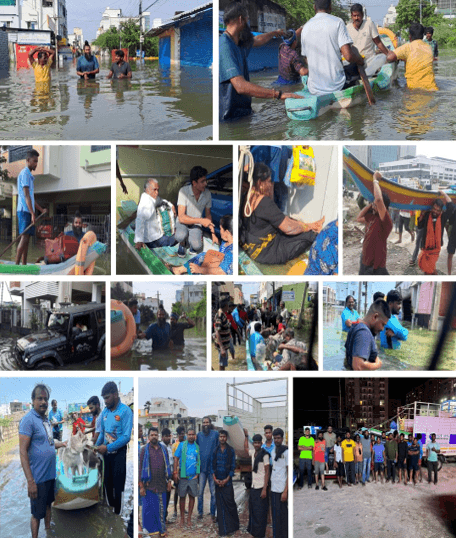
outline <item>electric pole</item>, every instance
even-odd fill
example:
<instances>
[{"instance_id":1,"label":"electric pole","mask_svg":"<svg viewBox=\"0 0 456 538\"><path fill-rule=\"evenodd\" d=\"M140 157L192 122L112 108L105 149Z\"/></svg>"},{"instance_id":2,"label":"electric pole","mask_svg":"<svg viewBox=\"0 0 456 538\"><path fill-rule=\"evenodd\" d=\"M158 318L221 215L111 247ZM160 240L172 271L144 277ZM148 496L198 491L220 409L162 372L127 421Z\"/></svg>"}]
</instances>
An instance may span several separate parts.
<instances>
[{"instance_id":1,"label":"electric pole","mask_svg":"<svg viewBox=\"0 0 456 538\"><path fill-rule=\"evenodd\" d=\"M139 0L139 27L140 43L140 47L139 51L140 51L139 59L142 60L142 49L143 45L144 37L142 34L142 0Z\"/></svg>"}]
</instances>

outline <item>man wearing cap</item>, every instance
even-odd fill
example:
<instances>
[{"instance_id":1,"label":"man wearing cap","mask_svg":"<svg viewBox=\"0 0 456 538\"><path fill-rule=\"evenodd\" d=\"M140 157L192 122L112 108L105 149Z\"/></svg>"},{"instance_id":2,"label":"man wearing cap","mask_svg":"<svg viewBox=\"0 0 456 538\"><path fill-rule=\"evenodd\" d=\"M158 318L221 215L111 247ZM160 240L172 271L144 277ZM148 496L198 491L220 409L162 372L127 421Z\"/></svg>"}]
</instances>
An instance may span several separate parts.
<instances>
[{"instance_id":1,"label":"man wearing cap","mask_svg":"<svg viewBox=\"0 0 456 538\"><path fill-rule=\"evenodd\" d=\"M170 339L175 346L185 346L184 331L195 327L195 322L189 319L185 313L182 314L180 318L177 314L173 312L170 316L170 324L171 328ZM177 321L180 319L186 320L181 322Z\"/></svg>"},{"instance_id":2,"label":"man wearing cap","mask_svg":"<svg viewBox=\"0 0 456 538\"><path fill-rule=\"evenodd\" d=\"M308 70L296 51L296 48L300 38L302 28L300 28L296 31L290 30L282 37L283 41L279 47L279 75L276 84L294 84L300 82L300 77L308 74Z\"/></svg>"}]
</instances>

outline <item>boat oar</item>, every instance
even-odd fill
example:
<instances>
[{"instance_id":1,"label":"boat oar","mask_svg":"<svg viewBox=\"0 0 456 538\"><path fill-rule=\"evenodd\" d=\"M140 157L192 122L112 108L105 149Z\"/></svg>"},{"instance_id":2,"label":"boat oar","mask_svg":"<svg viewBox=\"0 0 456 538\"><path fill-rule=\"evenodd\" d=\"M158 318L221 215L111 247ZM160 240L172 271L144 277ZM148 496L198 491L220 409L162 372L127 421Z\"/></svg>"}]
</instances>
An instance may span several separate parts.
<instances>
[{"instance_id":1,"label":"boat oar","mask_svg":"<svg viewBox=\"0 0 456 538\"><path fill-rule=\"evenodd\" d=\"M364 67L365 66L358 65L358 71L362 81L368 101L370 105L374 105L376 101L371 87L368 79L365 72Z\"/></svg>"},{"instance_id":2,"label":"boat oar","mask_svg":"<svg viewBox=\"0 0 456 538\"><path fill-rule=\"evenodd\" d=\"M120 229L125 229L132 221L136 219L137 213L137 211L134 211L131 215L122 221L118 224L117 223L117 228Z\"/></svg>"},{"instance_id":3,"label":"boat oar","mask_svg":"<svg viewBox=\"0 0 456 538\"><path fill-rule=\"evenodd\" d=\"M0 254L0 258L7 251L15 244L19 241L24 234L31 228L43 217L47 214L47 211L42 213L35 219L35 223L32 223L28 226L26 228L21 234L17 236L17 238L6 247Z\"/></svg>"}]
</instances>

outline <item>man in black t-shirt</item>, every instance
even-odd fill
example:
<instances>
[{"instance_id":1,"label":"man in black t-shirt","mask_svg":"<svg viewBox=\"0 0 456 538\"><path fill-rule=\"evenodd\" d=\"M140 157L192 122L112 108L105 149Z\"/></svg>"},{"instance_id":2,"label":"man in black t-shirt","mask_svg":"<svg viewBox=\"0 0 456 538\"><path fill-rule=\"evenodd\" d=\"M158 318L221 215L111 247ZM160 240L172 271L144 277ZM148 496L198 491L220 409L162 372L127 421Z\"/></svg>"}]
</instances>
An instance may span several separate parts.
<instances>
[{"instance_id":1,"label":"man in black t-shirt","mask_svg":"<svg viewBox=\"0 0 456 538\"><path fill-rule=\"evenodd\" d=\"M181 346L185 345L184 334L184 330L192 328L195 326L195 322L191 320L184 314L181 317L181 319L185 319L187 322L178 322L179 316L173 312L170 317L170 324L171 328L170 339L173 342L174 346Z\"/></svg>"},{"instance_id":2,"label":"man in black t-shirt","mask_svg":"<svg viewBox=\"0 0 456 538\"><path fill-rule=\"evenodd\" d=\"M406 440L405 442L404 434L400 433L400 440L398 444L398 460L397 467L399 475L399 483L401 482L402 470L404 477L404 485L407 485L407 466L408 448L408 444Z\"/></svg>"},{"instance_id":3,"label":"man in black t-shirt","mask_svg":"<svg viewBox=\"0 0 456 538\"><path fill-rule=\"evenodd\" d=\"M120 49L115 51L115 62L111 66L110 71L107 77L109 79L132 79L132 72L131 67L129 63L124 61L124 51Z\"/></svg>"}]
</instances>

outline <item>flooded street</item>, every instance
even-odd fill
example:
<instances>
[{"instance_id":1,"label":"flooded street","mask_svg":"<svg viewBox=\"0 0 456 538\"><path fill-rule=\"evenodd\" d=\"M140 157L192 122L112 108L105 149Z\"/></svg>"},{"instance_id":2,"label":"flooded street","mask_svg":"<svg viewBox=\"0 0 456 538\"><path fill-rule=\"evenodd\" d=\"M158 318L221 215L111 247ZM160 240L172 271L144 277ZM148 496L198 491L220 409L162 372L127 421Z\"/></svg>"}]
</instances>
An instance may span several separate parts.
<instances>
[{"instance_id":1,"label":"flooded street","mask_svg":"<svg viewBox=\"0 0 456 538\"><path fill-rule=\"evenodd\" d=\"M439 61L434 64L437 84L440 90L436 92L410 91L405 87L404 68L400 61L398 82L388 91L375 93L376 105L370 106L366 103L341 111L330 111L318 118L310 121L296 121L288 119L283 101L253 99L254 113L250 116L239 120L220 124L220 140L345 140L445 140L454 139L456 135L456 109L454 105L456 85L456 61L454 49L440 50ZM251 74L251 82L268 88L278 77L275 70L268 70ZM297 91L302 89L302 85L288 86L286 91Z\"/></svg>"},{"instance_id":2,"label":"flooded street","mask_svg":"<svg viewBox=\"0 0 456 538\"><path fill-rule=\"evenodd\" d=\"M125 274L141 275L146 273L144 269L138 261L136 257L132 254L118 234L117 233L116 254L116 274L120 275Z\"/></svg>"},{"instance_id":3,"label":"flooded street","mask_svg":"<svg viewBox=\"0 0 456 538\"><path fill-rule=\"evenodd\" d=\"M25 370L17 360L14 353L14 347L16 343L16 339L20 336L7 336L4 334L0 336L0 371L5 371ZM61 371L68 370L94 370L105 371L105 360L97 359L81 362L68 364L58 369Z\"/></svg>"},{"instance_id":4,"label":"flooded street","mask_svg":"<svg viewBox=\"0 0 456 538\"><path fill-rule=\"evenodd\" d=\"M163 371L180 370L206 370L206 338L202 337L189 337L186 335L185 342L185 346L167 350L153 351L151 341L143 340L136 340L131 350L122 356L116 359L111 359L111 368L114 370L159 370Z\"/></svg>"},{"instance_id":5,"label":"flooded street","mask_svg":"<svg viewBox=\"0 0 456 538\"><path fill-rule=\"evenodd\" d=\"M183 66L164 69L160 68L157 61L146 61L138 66L132 61L133 79L111 81L106 79L111 63L100 61L100 73L95 81L80 81L75 72L75 62L67 61L61 69L53 69L50 87L36 87L32 69L16 69L15 64L10 65L9 76L0 79L0 136L5 139L76 140L130 140L135 139L152 140L209 139L212 135L212 73L210 69Z\"/></svg>"},{"instance_id":6,"label":"flooded street","mask_svg":"<svg viewBox=\"0 0 456 538\"><path fill-rule=\"evenodd\" d=\"M38 258L44 257L45 248L45 244L44 240L35 239L35 241L31 240L29 244L27 262L30 264L34 264ZM98 257L95 264L93 275L107 275L111 274L111 254L108 247L107 252ZM16 250L17 245L16 245L3 254L2 259L5 260L14 261L16 256L17 248ZM3 250L11 242L0 242L0 249Z\"/></svg>"},{"instance_id":7,"label":"flooded street","mask_svg":"<svg viewBox=\"0 0 456 538\"><path fill-rule=\"evenodd\" d=\"M323 327L324 331L323 342L323 369L326 371L345 371L344 363L345 357L345 344L347 333L342 331L341 324L340 312L329 311L324 307L324 315ZM379 356L382 361L382 365L379 371L386 370L414 370L421 369L405 363L390 355L387 356L379 346L379 339L377 339L377 346L379 350Z\"/></svg>"},{"instance_id":8,"label":"flooded street","mask_svg":"<svg viewBox=\"0 0 456 538\"><path fill-rule=\"evenodd\" d=\"M120 517L114 514L112 509L104 502L86 509L69 511L52 508L51 530L45 532L43 520L40 527L39 538L74 538L103 537L124 538L126 528L133 506L133 451L131 442L127 458L127 476L123 501L123 509ZM7 455L7 464L0 467L0 534L2 538L30 538L30 501L27 494L27 486L24 474L20 463L18 437L17 443ZM66 427L63 431L63 440L67 439L70 432Z\"/></svg>"}]
</instances>

